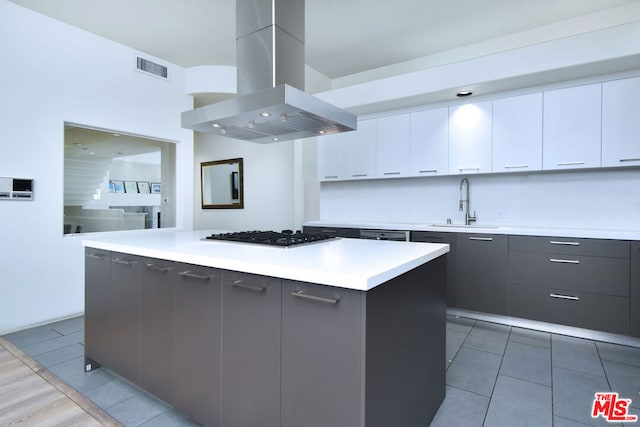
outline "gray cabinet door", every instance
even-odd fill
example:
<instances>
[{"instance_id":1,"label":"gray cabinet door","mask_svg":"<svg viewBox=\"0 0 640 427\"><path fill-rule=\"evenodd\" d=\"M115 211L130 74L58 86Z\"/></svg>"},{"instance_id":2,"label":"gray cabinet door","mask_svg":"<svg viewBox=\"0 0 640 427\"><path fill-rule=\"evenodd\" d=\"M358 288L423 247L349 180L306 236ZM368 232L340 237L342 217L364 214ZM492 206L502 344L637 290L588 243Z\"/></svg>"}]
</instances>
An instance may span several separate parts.
<instances>
[{"instance_id":1,"label":"gray cabinet door","mask_svg":"<svg viewBox=\"0 0 640 427\"><path fill-rule=\"evenodd\" d=\"M112 348L109 324L109 317L111 313L111 252L90 248L85 248L85 315L84 319L85 325L85 337L84 341L85 347L85 357L92 360L86 360L88 364L95 362L106 365L110 363L110 352ZM97 366L91 366L86 369L90 370Z\"/></svg>"},{"instance_id":2,"label":"gray cabinet door","mask_svg":"<svg viewBox=\"0 0 640 427\"><path fill-rule=\"evenodd\" d=\"M176 409L187 414L194 420L206 426L219 426L220 414L220 366L221 314L221 272L215 269L176 263L173 287L173 402Z\"/></svg>"},{"instance_id":3,"label":"gray cabinet door","mask_svg":"<svg viewBox=\"0 0 640 427\"><path fill-rule=\"evenodd\" d=\"M173 263L169 261L145 258L141 260L141 303L140 326L140 385L148 391L168 402L172 402L172 281Z\"/></svg>"},{"instance_id":4,"label":"gray cabinet door","mask_svg":"<svg viewBox=\"0 0 640 427\"><path fill-rule=\"evenodd\" d=\"M447 233L423 231L411 232L411 241L419 242L438 243L450 244L450 250L446 257L447 261L446 278L446 298L447 306L452 307L457 307L455 293L455 289L457 269L456 265L457 245L457 233Z\"/></svg>"},{"instance_id":5,"label":"gray cabinet door","mask_svg":"<svg viewBox=\"0 0 640 427\"><path fill-rule=\"evenodd\" d=\"M456 301L457 307L475 311L507 315L508 266L508 239L507 235L467 234L459 233L457 243L457 259L458 275L456 279Z\"/></svg>"},{"instance_id":6,"label":"gray cabinet door","mask_svg":"<svg viewBox=\"0 0 640 427\"><path fill-rule=\"evenodd\" d=\"M139 327L140 305L140 263L138 257L126 254L112 253L111 280L111 312L110 316L111 356L109 367L113 370L134 383L139 383L139 344L140 336Z\"/></svg>"},{"instance_id":7,"label":"gray cabinet door","mask_svg":"<svg viewBox=\"0 0 640 427\"><path fill-rule=\"evenodd\" d=\"M630 334L636 337L640 337L640 242L632 242L631 247L631 270L630 303Z\"/></svg>"},{"instance_id":8,"label":"gray cabinet door","mask_svg":"<svg viewBox=\"0 0 640 427\"><path fill-rule=\"evenodd\" d=\"M230 271L223 271L222 361L222 397L221 422L223 426L264 427L280 427L280 394L281 292L280 279Z\"/></svg>"},{"instance_id":9,"label":"gray cabinet door","mask_svg":"<svg viewBox=\"0 0 640 427\"><path fill-rule=\"evenodd\" d=\"M357 291L298 282L282 281L282 427L352 427L361 425L363 410L363 321L363 295Z\"/></svg>"}]
</instances>

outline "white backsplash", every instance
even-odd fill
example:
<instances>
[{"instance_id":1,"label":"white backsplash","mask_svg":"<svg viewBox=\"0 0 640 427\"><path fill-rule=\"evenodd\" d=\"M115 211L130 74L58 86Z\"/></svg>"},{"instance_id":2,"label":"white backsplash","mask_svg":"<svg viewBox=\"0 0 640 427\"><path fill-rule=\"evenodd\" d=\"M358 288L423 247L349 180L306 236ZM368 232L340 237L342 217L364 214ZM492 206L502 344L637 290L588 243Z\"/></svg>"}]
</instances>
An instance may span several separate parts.
<instances>
[{"instance_id":1,"label":"white backsplash","mask_svg":"<svg viewBox=\"0 0 640 427\"><path fill-rule=\"evenodd\" d=\"M640 230L640 168L628 169L552 172L525 174L506 174L468 175L470 186L471 212L476 211L479 225L541 226L625 230ZM459 211L460 183L462 176L354 181L321 183L319 219L328 221L367 222L444 223L450 217L454 224L464 223L464 213Z\"/></svg>"}]
</instances>

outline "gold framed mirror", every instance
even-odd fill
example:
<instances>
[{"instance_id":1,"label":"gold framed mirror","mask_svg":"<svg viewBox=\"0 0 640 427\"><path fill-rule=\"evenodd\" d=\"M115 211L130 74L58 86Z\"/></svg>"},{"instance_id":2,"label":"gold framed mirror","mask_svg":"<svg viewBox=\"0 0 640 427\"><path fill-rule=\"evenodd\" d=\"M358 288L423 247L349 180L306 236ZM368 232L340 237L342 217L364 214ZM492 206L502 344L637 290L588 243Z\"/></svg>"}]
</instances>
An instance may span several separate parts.
<instances>
[{"instance_id":1,"label":"gold framed mirror","mask_svg":"<svg viewBox=\"0 0 640 427\"><path fill-rule=\"evenodd\" d=\"M206 162L201 163L201 205L203 209L244 209L243 184L243 158L231 159Z\"/></svg>"}]
</instances>

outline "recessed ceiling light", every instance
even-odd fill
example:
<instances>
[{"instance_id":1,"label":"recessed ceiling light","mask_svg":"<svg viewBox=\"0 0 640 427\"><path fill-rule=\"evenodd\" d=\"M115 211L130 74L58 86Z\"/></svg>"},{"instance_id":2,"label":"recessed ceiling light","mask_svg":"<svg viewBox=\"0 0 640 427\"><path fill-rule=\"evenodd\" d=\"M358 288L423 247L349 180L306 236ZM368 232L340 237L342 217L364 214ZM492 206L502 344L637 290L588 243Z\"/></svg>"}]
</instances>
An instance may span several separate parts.
<instances>
[{"instance_id":1,"label":"recessed ceiling light","mask_svg":"<svg viewBox=\"0 0 640 427\"><path fill-rule=\"evenodd\" d=\"M278 140L280 139L276 138L271 139L275 142L280 141Z\"/></svg>"},{"instance_id":2,"label":"recessed ceiling light","mask_svg":"<svg viewBox=\"0 0 640 427\"><path fill-rule=\"evenodd\" d=\"M216 123L214 123L213 122L212 127L216 128L220 128L220 124Z\"/></svg>"},{"instance_id":3,"label":"recessed ceiling light","mask_svg":"<svg viewBox=\"0 0 640 427\"><path fill-rule=\"evenodd\" d=\"M271 113L267 112L264 112L260 113L260 116L265 117L270 117L271 115Z\"/></svg>"},{"instance_id":4,"label":"recessed ceiling light","mask_svg":"<svg viewBox=\"0 0 640 427\"><path fill-rule=\"evenodd\" d=\"M120 137L121 135L117 133L116 133L111 134L115 137Z\"/></svg>"},{"instance_id":5,"label":"recessed ceiling light","mask_svg":"<svg viewBox=\"0 0 640 427\"><path fill-rule=\"evenodd\" d=\"M318 133L322 135L323 135L327 132L324 130L320 130Z\"/></svg>"},{"instance_id":6,"label":"recessed ceiling light","mask_svg":"<svg viewBox=\"0 0 640 427\"><path fill-rule=\"evenodd\" d=\"M472 95L473 93L472 91L468 90L461 90L463 91L459 91L456 95L458 97L467 97Z\"/></svg>"}]
</instances>

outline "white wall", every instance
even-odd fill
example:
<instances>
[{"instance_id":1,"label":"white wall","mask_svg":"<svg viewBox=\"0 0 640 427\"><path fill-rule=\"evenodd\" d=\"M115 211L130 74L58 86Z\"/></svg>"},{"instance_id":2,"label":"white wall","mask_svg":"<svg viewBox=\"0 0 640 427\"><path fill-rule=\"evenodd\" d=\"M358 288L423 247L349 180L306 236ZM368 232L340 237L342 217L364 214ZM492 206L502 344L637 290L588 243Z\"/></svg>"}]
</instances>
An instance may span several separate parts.
<instances>
[{"instance_id":1,"label":"white wall","mask_svg":"<svg viewBox=\"0 0 640 427\"><path fill-rule=\"evenodd\" d=\"M478 224L493 225L512 225L610 229L617 230L640 230L640 169L634 169L550 172L531 174L494 174L469 176L470 188L471 210L477 212ZM334 182L322 184L320 219L349 222L370 221L421 223L444 223L448 217L455 223L464 223L464 213L458 211L459 189L461 176L360 181L356 182Z\"/></svg>"},{"instance_id":2,"label":"white wall","mask_svg":"<svg viewBox=\"0 0 640 427\"><path fill-rule=\"evenodd\" d=\"M196 134L195 143L195 169L193 177L196 196L194 202L195 216L194 214L195 229L244 230L272 230L291 229L296 228L294 194L295 190L294 163L295 141L285 141L269 144L260 144L207 134ZM244 193L244 209L201 209L201 200L200 163L234 158L243 158Z\"/></svg>"},{"instance_id":3,"label":"white wall","mask_svg":"<svg viewBox=\"0 0 640 427\"><path fill-rule=\"evenodd\" d=\"M62 223L63 207L63 159L64 121L68 122L177 142L177 225L191 229L193 209L193 133L180 128L180 112L191 108L192 98L184 94L184 69L169 65L170 81L164 81L135 71L136 51L43 16L4 0L0 0L0 55L2 66L0 73L0 115L2 122L0 176L34 178L35 200L30 202L5 201L0 206L0 240L2 247L0 265L0 334L80 313L84 311L83 254L80 237L63 237Z\"/></svg>"}]
</instances>

